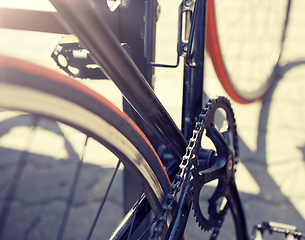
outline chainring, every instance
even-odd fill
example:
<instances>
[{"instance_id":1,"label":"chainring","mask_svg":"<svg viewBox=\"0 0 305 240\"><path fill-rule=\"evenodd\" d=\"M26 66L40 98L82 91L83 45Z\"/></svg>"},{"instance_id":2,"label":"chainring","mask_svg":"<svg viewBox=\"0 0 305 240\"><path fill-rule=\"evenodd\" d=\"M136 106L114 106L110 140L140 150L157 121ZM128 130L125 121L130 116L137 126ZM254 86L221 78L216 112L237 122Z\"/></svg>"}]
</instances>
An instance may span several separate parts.
<instances>
[{"instance_id":1,"label":"chainring","mask_svg":"<svg viewBox=\"0 0 305 240\"><path fill-rule=\"evenodd\" d=\"M236 123L230 101L224 97L219 97L209 101L201 112L199 122L201 122L201 126L198 138L200 144L204 133L212 142L215 148L213 152L213 158L204 169L201 169L201 158L198 159L199 154L198 150L193 161L192 173L193 177L192 181L193 185L192 192L192 198L194 215L198 224L201 229L208 230L220 228L228 208L228 201L224 204L222 208L218 209L217 202L222 199L226 200L226 189L230 182L231 181L235 181L235 167L238 161L238 137L236 127ZM218 184L214 192L208 202L207 214L204 215L199 202L200 194L203 185L215 179L218 179ZM216 126L215 112L222 108L222 112L225 113L224 122L227 125L220 128Z\"/></svg>"}]
</instances>

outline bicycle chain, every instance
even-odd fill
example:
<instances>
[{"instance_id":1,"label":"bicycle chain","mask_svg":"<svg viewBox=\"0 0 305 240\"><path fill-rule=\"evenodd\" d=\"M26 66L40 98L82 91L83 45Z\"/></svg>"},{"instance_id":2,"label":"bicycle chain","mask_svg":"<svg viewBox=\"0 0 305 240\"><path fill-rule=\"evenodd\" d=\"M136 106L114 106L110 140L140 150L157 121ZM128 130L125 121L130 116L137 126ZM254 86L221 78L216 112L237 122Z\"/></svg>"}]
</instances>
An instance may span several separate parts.
<instances>
[{"instance_id":1,"label":"bicycle chain","mask_svg":"<svg viewBox=\"0 0 305 240\"><path fill-rule=\"evenodd\" d=\"M195 153L199 151L200 145L201 136L205 120L208 115L210 110L214 103L222 102L229 103L228 99L224 97L219 97L215 99L210 99L204 108L199 115L198 121L196 122L192 137L191 138L186 149L186 153L183 157L180 164L178 173L177 173L171 187L171 191L167 194L166 199L162 207L162 211L157 218L153 232L149 240L157 240L161 234L165 224L166 224L172 205L174 204L181 186L185 178L187 171L190 170L194 163L195 157ZM214 235L214 239L216 239L219 233L219 228L220 230L223 220L224 219L220 219L212 234L211 239Z\"/></svg>"},{"instance_id":2,"label":"bicycle chain","mask_svg":"<svg viewBox=\"0 0 305 240\"><path fill-rule=\"evenodd\" d=\"M200 172L197 166L195 161L192 169L193 179L193 192L192 197L194 213L198 226L206 231L214 229L210 239L216 239L218 235L228 208L228 204L225 204L222 209L218 209L216 203L219 199L226 198L225 193L227 185L232 178L234 178L234 174L236 170L236 165L238 162L238 140L236 128L236 123L231 105L229 100L223 97L210 101L209 109L205 115L203 128L206 132L206 134L214 144L217 150L215 154L219 156L215 163L224 161L220 159L226 158L226 164L221 167L225 168L226 174L218 177L218 184L212 196L208 201L208 218L205 217L201 209L199 202L199 198L201 189L204 184L204 171ZM215 139L214 133L216 128L214 123L215 111L220 108L226 111L226 118L228 126L227 126L225 131L219 134L223 135L225 142ZM207 168L212 167L213 163Z\"/></svg>"},{"instance_id":3,"label":"bicycle chain","mask_svg":"<svg viewBox=\"0 0 305 240\"><path fill-rule=\"evenodd\" d=\"M172 183L170 192L167 194L166 199L162 206L162 210L158 217L157 216L157 220L153 229L153 232L150 238L150 240L156 240L161 234L165 224L166 224L171 208L176 201L177 195L184 180L186 175L188 166L190 165L189 162L189 158L185 155L182 160L182 162L179 167L179 170L175 177L174 181Z\"/></svg>"}]
</instances>

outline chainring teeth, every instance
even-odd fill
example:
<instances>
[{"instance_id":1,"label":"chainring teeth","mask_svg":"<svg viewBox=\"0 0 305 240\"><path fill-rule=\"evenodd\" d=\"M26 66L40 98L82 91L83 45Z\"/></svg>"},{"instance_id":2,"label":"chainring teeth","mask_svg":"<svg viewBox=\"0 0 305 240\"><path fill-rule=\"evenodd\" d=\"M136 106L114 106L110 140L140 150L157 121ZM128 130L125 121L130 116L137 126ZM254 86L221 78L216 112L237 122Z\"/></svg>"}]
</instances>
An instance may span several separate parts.
<instances>
[{"instance_id":1,"label":"chainring teeth","mask_svg":"<svg viewBox=\"0 0 305 240\"><path fill-rule=\"evenodd\" d=\"M233 162L234 168L238 161L238 140L236 126L236 122L233 110L231 106L230 100L225 97L219 97L214 99L210 99L206 104L204 109L200 113L198 122L196 124L196 129L198 132L197 126L201 125L200 126L200 132L198 141L200 142L204 129L211 126L206 126L207 122L211 121L209 117L214 117L214 113L218 108L222 108L226 111L229 122L229 126L233 134L233 141L235 153L234 164ZM199 200L200 192L203 185L204 184L200 184L201 176L199 173L195 162L193 162L193 166L191 169L193 175L191 180L193 184L192 191L192 208L194 211L194 217L196 218L196 222L198 222L198 226L206 231L208 231L218 226L220 220L222 221L226 211L221 211L218 213L215 207L213 208L209 202L209 218L206 218L203 214L200 207ZM212 205L216 205L215 201Z\"/></svg>"},{"instance_id":2,"label":"chainring teeth","mask_svg":"<svg viewBox=\"0 0 305 240\"><path fill-rule=\"evenodd\" d=\"M210 209L208 209L209 218L207 220L202 213L199 203L200 192L202 187L204 184L204 179L202 174L198 170L198 153L200 148L203 131L207 128L213 127L214 117L215 117L214 113L219 108L223 108L226 112L229 122L229 127L232 127L234 139L234 147L237 152L237 137L235 120L232 108L229 100L224 97L217 97L219 98L209 100L205 107L200 114L195 129L187 147L185 155L184 155L180 164L179 169L172 184L171 191L167 195L166 200L162 207L162 211L159 216L156 222L155 227L153 230L152 239L157 239L160 235L160 231L157 229L162 229L167 219L169 210L171 208L173 201L179 191L181 186L190 170L192 174L190 181L191 181L191 192L192 208L194 211L194 216L199 227L203 230L207 231L214 228L214 231L221 226L227 207L225 204L224 210L217 211L216 202L220 197L224 197L223 187L227 185L218 185L210 200L213 203L209 203ZM225 182L219 181L219 184ZM206 125L210 123L210 127ZM228 118L229 114L230 118ZM213 231L212 235L214 235Z\"/></svg>"}]
</instances>

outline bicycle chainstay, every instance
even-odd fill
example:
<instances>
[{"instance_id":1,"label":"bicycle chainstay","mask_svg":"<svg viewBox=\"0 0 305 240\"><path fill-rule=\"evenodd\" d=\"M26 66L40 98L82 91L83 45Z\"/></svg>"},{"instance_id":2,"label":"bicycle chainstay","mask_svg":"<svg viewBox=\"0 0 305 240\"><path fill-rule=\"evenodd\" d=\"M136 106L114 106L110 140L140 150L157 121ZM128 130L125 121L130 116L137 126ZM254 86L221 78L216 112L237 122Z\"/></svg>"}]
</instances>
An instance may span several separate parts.
<instances>
[{"instance_id":1,"label":"bicycle chainstay","mask_svg":"<svg viewBox=\"0 0 305 240\"><path fill-rule=\"evenodd\" d=\"M188 145L186 149L186 153L183 157L180 164L178 173L176 174L175 178L172 183L170 192L167 195L162 207L162 211L157 217L155 225L150 240L156 240L160 236L165 225L168 220L169 214L171 209L176 201L177 196L184 181L188 172L191 171L194 173L194 166L196 166L196 151L198 154L201 144L201 138L206 118L210 113L211 109L218 108L219 104L224 104L231 109L231 105L229 100L224 97L219 97L214 99L210 99L199 115L199 118L195 125L195 129L193 131L193 135L189 141ZM215 231L211 234L217 237L224 216L226 211L225 210L218 221L218 225L205 225L205 223L201 223L199 226L203 229L208 230L214 227L217 230L215 235ZM235 118L234 123L235 125Z\"/></svg>"}]
</instances>

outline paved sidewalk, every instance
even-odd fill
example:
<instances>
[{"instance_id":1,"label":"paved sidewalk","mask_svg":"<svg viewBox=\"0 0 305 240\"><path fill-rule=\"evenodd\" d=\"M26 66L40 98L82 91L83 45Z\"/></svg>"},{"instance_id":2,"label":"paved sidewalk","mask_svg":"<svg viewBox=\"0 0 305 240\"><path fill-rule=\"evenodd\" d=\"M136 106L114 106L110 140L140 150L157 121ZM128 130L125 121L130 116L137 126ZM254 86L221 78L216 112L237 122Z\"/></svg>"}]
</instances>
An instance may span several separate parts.
<instances>
[{"instance_id":1,"label":"paved sidewalk","mask_svg":"<svg viewBox=\"0 0 305 240\"><path fill-rule=\"evenodd\" d=\"M270 220L296 225L299 231L305 232L305 80L305 15L305 2L301 0L293 0L290 21L281 62L281 73L276 84L264 100L247 105L232 103L236 116L240 139L241 163L238 169L237 182L245 209L250 233L253 225ZM31 163L25 168L20 187L26 183L31 183L17 192L18 200L13 203L16 217L9 220L14 228L5 230L13 233L8 239L38 239L35 230L46 214L51 214L50 221L43 226L46 230L42 239L52 239L52 230L59 222L58 210L63 209L62 199L69 198L69 193L65 192L73 182L67 178L72 176L82 152L83 137L69 129L46 122L41 122L35 137L36 148L31 158ZM112 156L105 153L104 149L99 149L94 142L90 142L84 169L78 191L84 190L86 194L77 191L74 204L71 210L72 221L67 225L71 232L67 239L77 239L85 235L79 227L91 224L83 216L93 213L101 202L100 192L106 191L102 181L111 176L115 164ZM62 35L0 29L0 52L27 60L60 71L49 56ZM156 93L180 127L182 86L181 67L172 70L157 69ZM158 33L157 52L157 61L175 62L176 31L174 27L177 20L178 1L161 0L162 14L158 24L164 29ZM19 115L0 114L0 151L5 151L9 157L14 157L22 151L24 143L11 140L28 134L32 119ZM122 171L119 170L119 182L111 194L104 220L101 224L107 224L109 230L115 223L122 200ZM121 108L121 94L110 81L94 81L84 80L83 83L93 88ZM8 158L0 167L1 176L0 185L0 208L4 206L3 199L9 190L6 184L12 177L16 164ZM207 57L205 90L208 96L226 95L216 78L208 58ZM202 233L193 223L187 230L185 239L204 239ZM234 239L231 225L221 230L226 234L225 239ZM106 165L97 165L98 159L97 155L106 156L109 160ZM50 139L46 146L40 143L47 135ZM25 205L31 205L31 210L27 212L21 211ZM98 240L97 235L104 236L105 232L99 229L95 236ZM269 239L284 239L273 234ZM54 201L48 202L43 200L50 196ZM61 191L57 191L54 186L60 186ZM49 9L48 4L39 7ZM172 95L168 96L169 87ZM35 195L35 188L40 190ZM43 185L38 188L38 183Z\"/></svg>"},{"instance_id":2,"label":"paved sidewalk","mask_svg":"<svg viewBox=\"0 0 305 240\"><path fill-rule=\"evenodd\" d=\"M240 140L242 162L257 184L251 185L244 184L247 178L240 179L237 175L237 182L243 182L244 190L240 187L247 218L249 228L261 221L274 221L291 224L297 226L299 231L305 232L305 193L304 189L305 175L304 149L305 139L304 125L305 121L304 115L305 77L305 33L301 30L305 25L304 11L305 5L303 1L292 1L289 23L283 52L281 60L281 71L276 84L263 101L244 106L234 103L233 105L236 115ZM212 76L206 88L211 94L221 94L220 91L215 93L209 87L215 87L210 81L214 77ZM272 239L284 239L277 236L272 236ZM252 194L250 185L254 187Z\"/></svg>"}]
</instances>

